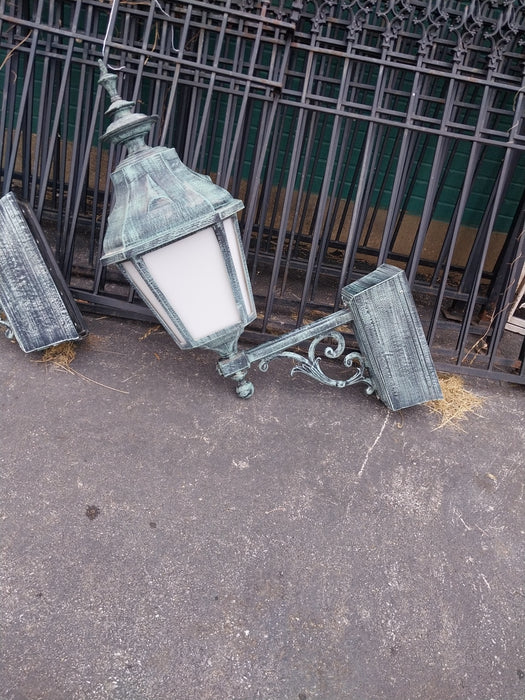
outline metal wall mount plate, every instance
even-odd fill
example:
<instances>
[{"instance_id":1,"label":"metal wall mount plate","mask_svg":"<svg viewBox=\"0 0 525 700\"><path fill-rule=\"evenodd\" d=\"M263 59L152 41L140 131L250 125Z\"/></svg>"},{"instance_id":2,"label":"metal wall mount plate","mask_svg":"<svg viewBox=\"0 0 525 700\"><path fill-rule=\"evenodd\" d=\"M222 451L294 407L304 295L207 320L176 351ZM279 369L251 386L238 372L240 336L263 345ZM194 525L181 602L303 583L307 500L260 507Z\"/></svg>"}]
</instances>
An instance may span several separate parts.
<instances>
[{"instance_id":1,"label":"metal wall mount plate","mask_svg":"<svg viewBox=\"0 0 525 700\"><path fill-rule=\"evenodd\" d=\"M43 349L71 340L78 340L88 333L80 312L62 275L38 221L31 208L18 200L12 191L0 198L0 313L0 321L8 338L15 338L22 350L27 353Z\"/></svg>"}]
</instances>

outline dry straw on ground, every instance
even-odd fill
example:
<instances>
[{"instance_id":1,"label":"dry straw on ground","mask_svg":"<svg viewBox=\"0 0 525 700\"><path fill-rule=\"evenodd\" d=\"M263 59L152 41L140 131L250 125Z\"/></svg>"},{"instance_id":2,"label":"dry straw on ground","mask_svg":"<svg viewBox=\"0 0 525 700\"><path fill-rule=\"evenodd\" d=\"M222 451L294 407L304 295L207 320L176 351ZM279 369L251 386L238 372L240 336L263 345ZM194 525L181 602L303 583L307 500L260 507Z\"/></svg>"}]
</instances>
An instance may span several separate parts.
<instances>
[{"instance_id":1,"label":"dry straw on ground","mask_svg":"<svg viewBox=\"0 0 525 700\"><path fill-rule=\"evenodd\" d=\"M462 431L463 429L460 423L466 419L469 413L477 415L475 410L482 406L483 402L482 398L465 389L463 380L460 376L454 375L440 375L439 380L443 395L443 399L429 402L426 405L434 412L441 416L441 423L434 429L439 429L448 426Z\"/></svg>"},{"instance_id":2,"label":"dry straw on ground","mask_svg":"<svg viewBox=\"0 0 525 700\"><path fill-rule=\"evenodd\" d=\"M46 348L43 352L40 361L44 363L50 363L61 368L68 368L76 356L76 349L75 345L72 341L68 341Z\"/></svg>"},{"instance_id":3,"label":"dry straw on ground","mask_svg":"<svg viewBox=\"0 0 525 700\"><path fill-rule=\"evenodd\" d=\"M127 394L130 392L124 390L109 386L94 380L82 374L70 366L76 356L76 344L70 340L48 348L43 351L41 357L38 361L47 364L51 364L59 369L70 373L86 381L116 392Z\"/></svg>"}]
</instances>

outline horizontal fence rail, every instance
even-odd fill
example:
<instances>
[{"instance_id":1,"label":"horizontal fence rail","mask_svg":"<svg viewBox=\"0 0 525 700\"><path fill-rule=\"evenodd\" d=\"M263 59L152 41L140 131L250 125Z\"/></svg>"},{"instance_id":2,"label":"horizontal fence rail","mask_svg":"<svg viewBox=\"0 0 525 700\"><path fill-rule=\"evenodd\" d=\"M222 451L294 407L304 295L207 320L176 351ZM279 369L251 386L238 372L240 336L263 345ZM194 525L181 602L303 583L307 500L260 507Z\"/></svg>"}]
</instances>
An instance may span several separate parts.
<instances>
[{"instance_id":1,"label":"horizontal fence rail","mask_svg":"<svg viewBox=\"0 0 525 700\"><path fill-rule=\"evenodd\" d=\"M99 143L106 125L106 101L97 84L99 57L117 72L120 95L136 102L139 111L160 116L149 142L175 148L186 165L208 175L245 202L241 227L259 314L248 335L261 338L302 325L338 308L343 286L386 261L406 271L438 369L525 383L524 336L508 328L509 313L520 313L519 283L524 267L525 183L525 1L387 0L221 0L213 1L0 0L2 110L0 114L1 187L28 201L47 231L59 264L76 297L88 309L145 319L151 316L116 270L100 266L101 244L111 201L109 175L122 156L119 149Z\"/></svg>"}]
</instances>

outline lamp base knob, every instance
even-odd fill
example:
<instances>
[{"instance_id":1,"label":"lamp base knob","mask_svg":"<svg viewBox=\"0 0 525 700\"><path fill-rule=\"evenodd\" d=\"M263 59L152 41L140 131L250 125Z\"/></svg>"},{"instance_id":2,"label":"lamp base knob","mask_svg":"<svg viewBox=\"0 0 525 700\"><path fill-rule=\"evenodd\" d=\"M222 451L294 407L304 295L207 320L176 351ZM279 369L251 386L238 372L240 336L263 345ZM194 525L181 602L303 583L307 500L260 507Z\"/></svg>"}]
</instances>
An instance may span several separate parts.
<instances>
[{"instance_id":1,"label":"lamp base knob","mask_svg":"<svg viewBox=\"0 0 525 700\"><path fill-rule=\"evenodd\" d=\"M237 396L243 399L247 399L251 397L254 393L254 386L252 382L245 379L246 371L241 371L232 375L232 379L237 382L236 390Z\"/></svg>"}]
</instances>

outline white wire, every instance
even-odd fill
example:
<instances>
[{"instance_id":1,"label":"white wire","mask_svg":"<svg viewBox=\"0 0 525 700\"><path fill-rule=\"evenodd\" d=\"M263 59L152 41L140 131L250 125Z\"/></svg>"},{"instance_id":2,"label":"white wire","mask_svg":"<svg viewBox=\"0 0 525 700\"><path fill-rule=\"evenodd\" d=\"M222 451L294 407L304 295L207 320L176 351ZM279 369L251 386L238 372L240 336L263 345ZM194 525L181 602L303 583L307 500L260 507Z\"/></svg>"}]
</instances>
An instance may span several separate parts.
<instances>
[{"instance_id":1,"label":"white wire","mask_svg":"<svg viewBox=\"0 0 525 700\"><path fill-rule=\"evenodd\" d=\"M113 32L116 19L116 15L118 11L119 0L112 0L112 5L108 22L104 39L102 47L102 54L104 58L109 37ZM115 67L108 65L114 71L122 70L125 66Z\"/></svg>"},{"instance_id":2,"label":"white wire","mask_svg":"<svg viewBox=\"0 0 525 700\"><path fill-rule=\"evenodd\" d=\"M163 8L160 4L159 0L154 0L155 4L160 11L167 17L171 19L171 17Z\"/></svg>"}]
</instances>

